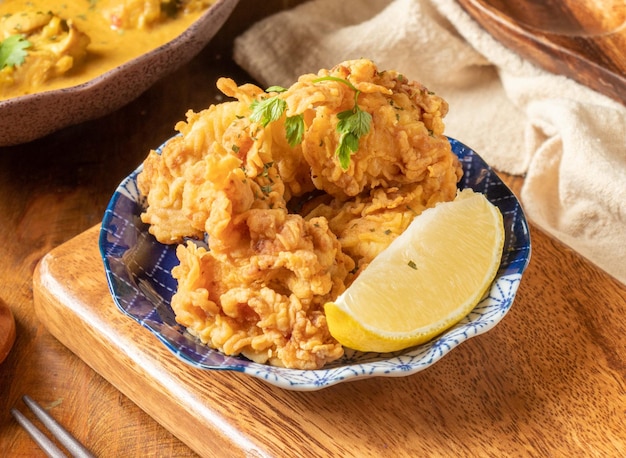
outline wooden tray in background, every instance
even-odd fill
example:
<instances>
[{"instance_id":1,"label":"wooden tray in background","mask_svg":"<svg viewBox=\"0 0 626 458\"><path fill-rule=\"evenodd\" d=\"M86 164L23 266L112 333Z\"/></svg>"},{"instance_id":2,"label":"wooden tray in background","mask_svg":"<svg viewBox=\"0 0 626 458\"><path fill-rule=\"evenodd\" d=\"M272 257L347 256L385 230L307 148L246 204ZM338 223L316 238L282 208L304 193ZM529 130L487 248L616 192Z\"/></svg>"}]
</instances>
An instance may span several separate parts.
<instances>
[{"instance_id":1,"label":"wooden tray in background","mask_svg":"<svg viewBox=\"0 0 626 458\"><path fill-rule=\"evenodd\" d=\"M485 29L499 41L522 56L548 71L567 76L626 105L626 0L532 0L518 1L496 0L458 0L459 4Z\"/></svg>"}]
</instances>

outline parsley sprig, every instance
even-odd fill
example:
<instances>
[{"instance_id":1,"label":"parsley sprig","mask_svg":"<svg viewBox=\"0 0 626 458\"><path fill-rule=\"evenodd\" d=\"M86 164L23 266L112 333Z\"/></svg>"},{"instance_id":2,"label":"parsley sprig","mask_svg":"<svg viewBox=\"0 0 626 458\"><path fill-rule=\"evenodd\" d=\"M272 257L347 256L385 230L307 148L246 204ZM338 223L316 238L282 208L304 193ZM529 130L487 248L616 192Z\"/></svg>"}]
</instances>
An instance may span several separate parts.
<instances>
[{"instance_id":1,"label":"parsley sprig","mask_svg":"<svg viewBox=\"0 0 626 458\"><path fill-rule=\"evenodd\" d=\"M18 66L22 64L28 53L26 49L32 45L23 34L15 34L10 36L0 42L0 70L10 66Z\"/></svg>"},{"instance_id":2,"label":"parsley sprig","mask_svg":"<svg viewBox=\"0 0 626 458\"><path fill-rule=\"evenodd\" d=\"M252 113L250 117L251 121L260 122L264 128L270 123L275 121L281 118L287 109L287 103L276 95L265 99L254 101L251 106ZM304 120L302 114L291 116L287 116L285 120L285 127L287 140L290 146L293 147L302 142L304 131ZM279 86L273 86L268 88L265 92L275 92L279 93L288 90Z\"/></svg>"},{"instance_id":3,"label":"parsley sprig","mask_svg":"<svg viewBox=\"0 0 626 458\"><path fill-rule=\"evenodd\" d=\"M337 124L336 129L340 135L339 143L336 152L341 166L343 170L348 170L351 155L358 150L360 138L368 133L370 129L372 118L371 114L361 109L358 104L358 98L361 92L355 86L346 79L330 76L325 76L312 81L315 83L323 81L335 81L345 84L354 91L354 104L353 108L336 114L339 120Z\"/></svg>"},{"instance_id":4,"label":"parsley sprig","mask_svg":"<svg viewBox=\"0 0 626 458\"><path fill-rule=\"evenodd\" d=\"M251 121L260 122L264 128L270 123L279 119L285 111L287 107L286 102L276 96L268 98L254 101L251 106L252 112L250 117Z\"/></svg>"},{"instance_id":5,"label":"parsley sprig","mask_svg":"<svg viewBox=\"0 0 626 458\"><path fill-rule=\"evenodd\" d=\"M338 120L336 129L340 136L339 142L336 151L341 168L346 171L349 166L351 155L357 151L359 146L359 140L370 131L372 118L371 114L361 109L358 104L358 98L361 92L348 80L332 76L326 76L315 79L312 83L317 83L325 81L335 81L346 85L354 91L354 106L350 109L337 114ZM287 103L277 96L254 101L250 107L252 111L250 119L255 122L260 122L263 127L281 118L287 109ZM285 121L286 134L289 145L293 147L302 142L305 127L302 113L294 116L286 116ZM273 86L264 91L268 93L273 92L279 93L288 90L279 86Z\"/></svg>"}]
</instances>

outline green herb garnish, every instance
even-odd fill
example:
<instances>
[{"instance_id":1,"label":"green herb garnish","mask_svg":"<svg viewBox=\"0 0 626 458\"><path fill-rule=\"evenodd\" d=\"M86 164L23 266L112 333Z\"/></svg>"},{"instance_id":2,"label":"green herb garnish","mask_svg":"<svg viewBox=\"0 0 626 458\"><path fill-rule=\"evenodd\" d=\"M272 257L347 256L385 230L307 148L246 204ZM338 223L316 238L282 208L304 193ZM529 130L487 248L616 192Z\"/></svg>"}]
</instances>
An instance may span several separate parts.
<instances>
[{"instance_id":1,"label":"green herb garnish","mask_svg":"<svg viewBox=\"0 0 626 458\"><path fill-rule=\"evenodd\" d=\"M356 103L353 109L338 113L338 117L339 121L336 128L340 135L339 144L336 151L341 167L345 170L348 168L351 155L358 150L360 137L364 136L369 132L372 118L370 114L360 109Z\"/></svg>"},{"instance_id":2,"label":"green herb garnish","mask_svg":"<svg viewBox=\"0 0 626 458\"><path fill-rule=\"evenodd\" d=\"M252 111L250 117L251 121L260 122L264 128L270 123L280 119L285 112L287 108L286 102L277 96L273 96L259 101L254 101L250 107ZM299 115L287 116L285 120L286 137L290 146L293 147L302 142L305 127L303 117L300 113ZM270 86L265 92L284 92L288 90L280 86Z\"/></svg>"},{"instance_id":3,"label":"green herb garnish","mask_svg":"<svg viewBox=\"0 0 626 458\"><path fill-rule=\"evenodd\" d=\"M336 152L341 166L343 170L348 170L351 155L358 150L360 138L368 133L370 129L372 118L371 114L362 110L358 104L358 98L361 92L353 84L344 79L331 76L325 76L312 81L315 83L323 81L335 81L345 84L355 92L353 108L339 113L337 116L339 120L337 124L336 129L340 136L339 143Z\"/></svg>"},{"instance_id":4,"label":"green herb garnish","mask_svg":"<svg viewBox=\"0 0 626 458\"><path fill-rule=\"evenodd\" d=\"M278 120L282 116L288 106L285 101L275 96L262 100L255 100L251 105L252 112L249 118L253 121L260 122L264 128L271 122Z\"/></svg>"},{"instance_id":5,"label":"green herb garnish","mask_svg":"<svg viewBox=\"0 0 626 458\"><path fill-rule=\"evenodd\" d=\"M279 93L288 91L287 90L287 89L281 86L271 86L264 91L268 93L270 92L274 92Z\"/></svg>"},{"instance_id":6,"label":"green herb garnish","mask_svg":"<svg viewBox=\"0 0 626 458\"><path fill-rule=\"evenodd\" d=\"M22 64L28 53L26 49L32 45L23 34L9 35L11 36L0 42L0 70L10 66L18 66Z\"/></svg>"},{"instance_id":7,"label":"green herb garnish","mask_svg":"<svg viewBox=\"0 0 626 458\"><path fill-rule=\"evenodd\" d=\"M261 172L261 176L264 177L269 177L269 170L274 164L273 160L272 162L264 163L263 166L263 171Z\"/></svg>"},{"instance_id":8,"label":"green herb garnish","mask_svg":"<svg viewBox=\"0 0 626 458\"><path fill-rule=\"evenodd\" d=\"M355 92L353 108L337 114L338 120L336 129L340 136L336 152L342 169L347 170L349 166L351 155L357 151L359 146L359 140L370 131L372 119L371 114L361 109L358 104L358 98L361 92L349 80L331 76L316 78L313 83L328 81L339 82L348 86ZM260 122L263 127L281 118L287 109L287 103L276 95L265 99L254 101L250 107L252 111L250 119L255 122ZM302 142L305 126L302 114L287 116L285 120L285 126L287 141L292 148ZM280 86L271 86L265 91L279 93L288 90Z\"/></svg>"},{"instance_id":9,"label":"green herb garnish","mask_svg":"<svg viewBox=\"0 0 626 458\"><path fill-rule=\"evenodd\" d=\"M286 117L285 126L287 140L290 146L294 147L302 142L303 137L305 128L304 119L302 114L294 115L295 116Z\"/></svg>"}]
</instances>

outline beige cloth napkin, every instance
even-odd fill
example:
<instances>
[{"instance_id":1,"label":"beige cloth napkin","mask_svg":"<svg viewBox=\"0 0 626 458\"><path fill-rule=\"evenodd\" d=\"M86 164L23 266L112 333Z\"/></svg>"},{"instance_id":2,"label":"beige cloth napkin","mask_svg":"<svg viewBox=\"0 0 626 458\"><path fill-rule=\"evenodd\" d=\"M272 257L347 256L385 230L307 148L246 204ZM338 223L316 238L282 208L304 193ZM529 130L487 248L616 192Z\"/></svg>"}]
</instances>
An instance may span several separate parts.
<instances>
[{"instance_id":1,"label":"beige cloth napkin","mask_svg":"<svg viewBox=\"0 0 626 458\"><path fill-rule=\"evenodd\" d=\"M393 69L421 82L447 100L451 108L446 120L446 133L473 148L493 167L504 172L527 175L521 193L522 204L530 220L573 248L626 284L626 107L567 78L543 71L498 43L464 12L454 0L312 0L293 9L279 13L257 23L235 41L234 60L262 84L289 86L303 73L313 73L348 59L370 58L382 69Z\"/></svg>"}]
</instances>

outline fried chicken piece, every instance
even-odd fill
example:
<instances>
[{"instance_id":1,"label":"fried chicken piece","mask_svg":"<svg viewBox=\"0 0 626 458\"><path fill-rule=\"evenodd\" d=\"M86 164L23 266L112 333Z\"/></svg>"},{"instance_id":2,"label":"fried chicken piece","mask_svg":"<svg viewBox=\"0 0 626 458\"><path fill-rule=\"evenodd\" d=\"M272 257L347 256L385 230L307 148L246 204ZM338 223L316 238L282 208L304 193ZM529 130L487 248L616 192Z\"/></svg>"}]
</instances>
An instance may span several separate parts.
<instances>
[{"instance_id":1,"label":"fried chicken piece","mask_svg":"<svg viewBox=\"0 0 626 458\"><path fill-rule=\"evenodd\" d=\"M199 113L187 112L187 122L179 122L175 128L182 134L172 138L163 148L161 152L151 151L143 164L143 169L137 177L137 182L140 192L147 197L147 207L142 216L142 220L149 225L149 231L162 243L168 244L180 242L186 237L203 239L207 214L196 214L197 204L193 201L197 195L197 186L210 179L220 179L221 170L214 171L213 175L200 177L197 164L226 156L236 161L225 169L239 168L241 161L233 154L232 145L230 152L225 150L224 138L228 136L226 132L230 129L235 129L242 118L249 113L248 107L238 102L228 102L223 104L215 105ZM183 201L186 192L192 202L187 204Z\"/></svg>"},{"instance_id":2,"label":"fried chicken piece","mask_svg":"<svg viewBox=\"0 0 626 458\"><path fill-rule=\"evenodd\" d=\"M244 88L234 106L218 105L198 114L188 113L188 121L177 126L182 135L171 140L160 154L151 152L138 179L140 191L147 195L148 207L142 217L157 238L165 243L180 242L184 237L207 238L209 251L190 243L178 246L177 253L181 264L171 272L178 282L178 289L171 302L177 320L202 341L227 354L243 354L254 360L292 368L313 369L341 357L343 349L329 334L322 308L323 304L343 291L348 273L355 267L352 259L342 252L339 242L323 218L305 220L302 216L288 213L285 196L291 194L285 188L274 154L272 129L260 129L240 114L249 108Z\"/></svg>"},{"instance_id":3,"label":"fried chicken piece","mask_svg":"<svg viewBox=\"0 0 626 458\"><path fill-rule=\"evenodd\" d=\"M220 205L229 206L233 202L237 203L238 212L244 211L247 205L254 205L258 208L283 207L295 195L301 195L314 189L310 175L310 169L297 150L292 150L285 139L284 127L278 123L264 127L250 121L250 105L265 92L250 83L238 87L231 79L221 78L217 86L227 95L238 97L237 101L214 105L198 113L189 110L186 122L180 122L175 126L181 135L170 140L159 153L151 150L137 179L140 192L147 197L148 205L141 219L150 226L149 231L162 243L180 243L185 237L202 238L205 231L216 240L230 237L232 226L220 216ZM224 243L224 248L233 247L233 243ZM242 199L249 202L244 206Z\"/></svg>"},{"instance_id":4,"label":"fried chicken piece","mask_svg":"<svg viewBox=\"0 0 626 458\"><path fill-rule=\"evenodd\" d=\"M346 201L337 198L329 199L326 195L305 204L301 212L307 219L322 216L328 220L330 229L337 235L343 251L355 261L357 267L354 277L361 271L398 236L408 227L412 220L426 209L433 207L436 203L452 200L456 194L456 180L454 175L443 181L436 175L421 182L390 188L375 188L367 194L362 194ZM448 173L455 175L454 168L450 160Z\"/></svg>"},{"instance_id":5,"label":"fried chicken piece","mask_svg":"<svg viewBox=\"0 0 626 458\"><path fill-rule=\"evenodd\" d=\"M444 100L416 82L409 82L400 74L393 71L379 72L373 62L362 59L342 63L329 71L323 70L317 75L303 75L286 93L286 100L295 114L304 109L305 120L312 117L303 138L302 152L311 168L312 179L316 187L336 197L342 198L353 197L372 188L381 187L389 188L422 181L438 174L442 180L452 179L455 184L461 173L461 168L443 132L444 126L442 119L448 111L448 105ZM354 108L355 91L341 80L319 80L326 77L338 78L350 82L360 93L356 102L361 110L368 112L372 117L370 132L360 138L358 150L352 155L347 171L341 167L336 152L340 136L337 130L338 114ZM445 175L438 165L441 161L448 168L451 159L454 163L454 174Z\"/></svg>"},{"instance_id":6,"label":"fried chicken piece","mask_svg":"<svg viewBox=\"0 0 626 458\"><path fill-rule=\"evenodd\" d=\"M342 356L343 348L330 336L322 309L323 304L344 290L345 286L342 280L354 266L352 260L342 253L337 239L329 230L325 218L316 218L306 221L298 215L290 215L278 210L252 210L247 216L250 245L247 255L234 258L227 253L217 254L189 243L176 248L181 263L171 271L180 284L172 300L172 307L178 321L203 342L229 355L243 354L253 361L298 369L315 369ZM273 219L272 224L267 224L268 218Z\"/></svg>"},{"instance_id":7,"label":"fried chicken piece","mask_svg":"<svg viewBox=\"0 0 626 458\"><path fill-rule=\"evenodd\" d=\"M284 117L264 127L258 122L246 126L244 135L248 140L248 145L237 143L236 147L239 152L240 157L247 157L249 162L260 156L265 164L270 160L277 169L283 183L285 192L284 199L288 201L295 196L300 196L315 189L311 176L311 170L302 153L302 147L298 144L292 146L288 143L285 130ZM277 93L267 94L256 86L249 84L238 86L233 80L226 78L219 78L217 86L224 94L237 99L249 108L254 102ZM254 167L254 163L248 163L246 168ZM271 151L271 160L267 155L267 151ZM308 106L308 101L302 103ZM241 132L237 138L241 139Z\"/></svg>"}]
</instances>

